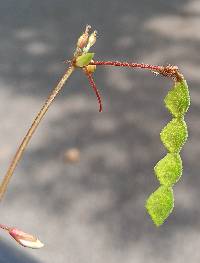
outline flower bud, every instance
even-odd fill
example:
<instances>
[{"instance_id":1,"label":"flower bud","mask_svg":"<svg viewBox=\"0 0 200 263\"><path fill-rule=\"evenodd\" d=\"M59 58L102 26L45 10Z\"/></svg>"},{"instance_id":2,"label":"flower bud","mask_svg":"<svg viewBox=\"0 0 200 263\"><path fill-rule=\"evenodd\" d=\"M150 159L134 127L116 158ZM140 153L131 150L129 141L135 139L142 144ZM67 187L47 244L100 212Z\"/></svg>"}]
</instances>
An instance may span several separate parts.
<instances>
[{"instance_id":1,"label":"flower bud","mask_svg":"<svg viewBox=\"0 0 200 263\"><path fill-rule=\"evenodd\" d=\"M83 33L79 38L77 42L77 47L81 49L87 44L88 36L88 34Z\"/></svg>"},{"instance_id":2,"label":"flower bud","mask_svg":"<svg viewBox=\"0 0 200 263\"><path fill-rule=\"evenodd\" d=\"M77 47L81 49L84 48L87 43L89 34L89 31L91 27L90 25L87 25L85 31L79 38L77 42Z\"/></svg>"},{"instance_id":3,"label":"flower bud","mask_svg":"<svg viewBox=\"0 0 200 263\"><path fill-rule=\"evenodd\" d=\"M94 45L96 41L97 31L95 30L90 36L88 42L88 44L90 47Z\"/></svg>"},{"instance_id":4,"label":"flower bud","mask_svg":"<svg viewBox=\"0 0 200 263\"><path fill-rule=\"evenodd\" d=\"M31 248L34 249L38 249L43 247L44 245L41 241L32 235L24 232L16 228L13 228L9 229L9 234L21 245L25 247Z\"/></svg>"}]
</instances>

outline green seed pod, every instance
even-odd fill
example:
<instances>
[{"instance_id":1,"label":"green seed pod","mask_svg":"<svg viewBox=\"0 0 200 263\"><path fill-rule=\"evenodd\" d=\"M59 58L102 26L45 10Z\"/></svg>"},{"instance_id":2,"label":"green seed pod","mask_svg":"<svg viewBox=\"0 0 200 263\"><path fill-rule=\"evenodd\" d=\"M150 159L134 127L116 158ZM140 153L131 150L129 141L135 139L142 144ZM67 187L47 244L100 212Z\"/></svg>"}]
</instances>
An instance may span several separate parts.
<instances>
[{"instance_id":1,"label":"green seed pod","mask_svg":"<svg viewBox=\"0 0 200 263\"><path fill-rule=\"evenodd\" d=\"M164 186L160 186L155 192L153 192L147 200L146 203L146 208L148 212L156 226L159 226L163 224L166 219L172 211L174 206L174 202L173 191L171 187Z\"/></svg>"},{"instance_id":2,"label":"green seed pod","mask_svg":"<svg viewBox=\"0 0 200 263\"><path fill-rule=\"evenodd\" d=\"M79 67L83 67L88 65L91 61L94 56L94 53L85 53L87 54L82 54L82 55L76 58L75 66Z\"/></svg>"},{"instance_id":3,"label":"green seed pod","mask_svg":"<svg viewBox=\"0 0 200 263\"><path fill-rule=\"evenodd\" d=\"M190 103L190 99L189 92L187 84L185 80L181 81L183 82L179 82L175 83L175 85L168 93L164 100L165 104L167 108L171 113L174 117L179 117L184 115L187 111L189 107Z\"/></svg>"},{"instance_id":4,"label":"green seed pod","mask_svg":"<svg viewBox=\"0 0 200 263\"><path fill-rule=\"evenodd\" d=\"M166 148L169 152L165 157L158 162L154 168L155 174L161 185L155 192L151 194L146 203L146 208L152 219L154 223L158 226L162 224L172 211L174 203L172 186L179 180L182 174L182 161L179 153L186 140L188 136L187 128L186 124L184 120L184 115L187 111L190 104L190 100L188 88L186 81L182 80L181 82L176 82L174 86L168 93L164 100L166 108L170 111L174 118L163 128L160 134L161 140Z\"/></svg>"},{"instance_id":5,"label":"green seed pod","mask_svg":"<svg viewBox=\"0 0 200 263\"><path fill-rule=\"evenodd\" d=\"M187 127L185 122L183 118L173 118L163 129L160 134L161 140L169 152L175 153L179 153L186 140L188 136Z\"/></svg>"},{"instance_id":6,"label":"green seed pod","mask_svg":"<svg viewBox=\"0 0 200 263\"><path fill-rule=\"evenodd\" d=\"M182 174L182 161L180 155L175 153L168 153L165 157L158 162L154 168L155 174L161 185L170 186L171 186L177 182L180 178Z\"/></svg>"}]
</instances>

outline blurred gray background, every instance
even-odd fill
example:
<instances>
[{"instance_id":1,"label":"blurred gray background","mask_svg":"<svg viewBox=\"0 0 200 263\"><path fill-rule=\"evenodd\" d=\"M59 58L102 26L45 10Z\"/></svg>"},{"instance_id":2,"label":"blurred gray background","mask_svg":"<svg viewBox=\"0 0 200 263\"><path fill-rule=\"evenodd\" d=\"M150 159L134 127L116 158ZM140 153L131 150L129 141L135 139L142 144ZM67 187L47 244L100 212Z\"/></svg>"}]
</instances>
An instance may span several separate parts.
<instances>
[{"instance_id":1,"label":"blurred gray background","mask_svg":"<svg viewBox=\"0 0 200 263\"><path fill-rule=\"evenodd\" d=\"M104 113L99 114L96 99L82 71L75 72L62 92L50 109L35 135L15 173L5 198L1 204L1 222L16 226L39 237L45 244L45 248L35 251L22 248L2 232L0 240L0 263L16 262L39 263L140 263L191 262L196 263L200 261L200 176L199 172L200 168L200 55L200 0L180 0L102 1L32 0L0 0L0 173L2 178L16 149L37 111L66 68L62 61L71 57L77 38L89 22L99 33L98 41L93 49L96 53L95 59L104 60L125 60L158 64L173 64L178 65L188 81L190 87L192 103L190 110L186 117L189 129L190 137L182 152L184 167L182 180L174 187L175 197L175 209L163 226L156 229L145 210L144 204L147 197L159 185L153 174L153 165L164 156L166 152L159 138L159 131L171 118L162 101L173 82L168 79L138 70L99 67L94 76L103 99ZM76 147L80 152L80 161L76 163L64 162L64 155L67 150Z\"/></svg>"}]
</instances>

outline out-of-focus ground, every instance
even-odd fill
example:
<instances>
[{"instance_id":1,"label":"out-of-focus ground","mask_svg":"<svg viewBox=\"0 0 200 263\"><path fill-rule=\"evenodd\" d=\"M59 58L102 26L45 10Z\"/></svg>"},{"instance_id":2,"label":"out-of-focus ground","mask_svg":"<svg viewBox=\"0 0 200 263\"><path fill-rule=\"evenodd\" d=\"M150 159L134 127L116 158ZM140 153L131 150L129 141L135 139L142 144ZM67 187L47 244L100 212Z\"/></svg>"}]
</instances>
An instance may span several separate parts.
<instances>
[{"instance_id":1,"label":"out-of-focus ground","mask_svg":"<svg viewBox=\"0 0 200 263\"><path fill-rule=\"evenodd\" d=\"M103 98L104 112L99 114L95 97L88 84L86 77L80 72L75 73L60 96L55 101L37 132L15 174L5 198L1 204L1 222L17 226L25 231L36 234L46 244L43 249L35 251L18 248L14 242L1 232L0 263L16 262L59 263L122 263L165 263L170 261L174 263L190 262L196 263L200 262L200 172L200 32L200 1L188 0L95 1L38 0L5 0L0 3L0 166L1 179L17 146L42 103L66 68L62 61L71 57L77 37L88 22L99 31L99 37L94 49L97 59L112 60L127 60L157 64L178 64L187 79L190 87L192 103L186 118L189 128L190 137L181 154L185 165L182 180L174 187L175 197L175 210L162 227L156 228L151 221L144 208L145 199L158 185L153 173L153 166L166 152L159 138L159 131L171 118L164 106L163 100L171 84L170 80L143 71L99 67L95 74L95 79ZM80 152L80 160L76 163L65 162L63 157L66 150L76 147Z\"/></svg>"}]
</instances>

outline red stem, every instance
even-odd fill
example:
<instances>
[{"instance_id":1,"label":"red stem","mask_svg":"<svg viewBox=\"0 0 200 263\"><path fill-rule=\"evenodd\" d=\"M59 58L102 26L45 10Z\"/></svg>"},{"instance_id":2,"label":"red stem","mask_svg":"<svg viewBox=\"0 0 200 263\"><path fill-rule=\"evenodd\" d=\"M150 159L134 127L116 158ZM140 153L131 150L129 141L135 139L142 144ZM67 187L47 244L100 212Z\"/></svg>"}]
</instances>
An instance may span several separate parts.
<instances>
[{"instance_id":1,"label":"red stem","mask_svg":"<svg viewBox=\"0 0 200 263\"><path fill-rule=\"evenodd\" d=\"M162 71L164 67L163 66L153 65L141 63L131 63L127 62L113 61L93 61L89 63L91 64L89 65L98 65L113 66L126 67L137 68L141 68L157 71Z\"/></svg>"},{"instance_id":2,"label":"red stem","mask_svg":"<svg viewBox=\"0 0 200 263\"><path fill-rule=\"evenodd\" d=\"M99 104L99 112L102 112L102 103L100 94L92 77L92 74L88 72L86 68L84 68L84 71L86 75L88 78L89 82L95 93Z\"/></svg>"},{"instance_id":3,"label":"red stem","mask_svg":"<svg viewBox=\"0 0 200 263\"><path fill-rule=\"evenodd\" d=\"M182 81L183 79L183 75L181 74L180 73L177 66L173 66L169 65L165 66L153 65L141 63L120 62L118 61L92 61L91 60L90 65L97 65L112 66L127 67L131 68L135 68L146 69L151 71L156 72L163 75L164 76L172 78L175 81Z\"/></svg>"}]
</instances>

